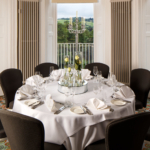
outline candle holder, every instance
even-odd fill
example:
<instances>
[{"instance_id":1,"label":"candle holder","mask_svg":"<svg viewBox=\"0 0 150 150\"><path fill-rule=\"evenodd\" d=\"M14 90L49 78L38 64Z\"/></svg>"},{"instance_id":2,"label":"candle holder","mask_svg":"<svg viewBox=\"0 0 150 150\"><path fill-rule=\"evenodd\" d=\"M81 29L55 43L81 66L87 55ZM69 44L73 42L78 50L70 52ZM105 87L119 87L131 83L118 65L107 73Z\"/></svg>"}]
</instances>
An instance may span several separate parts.
<instances>
[{"instance_id":1,"label":"candle holder","mask_svg":"<svg viewBox=\"0 0 150 150\"><path fill-rule=\"evenodd\" d=\"M68 29L70 34L71 33L71 34L75 34L75 41L76 41L76 52L78 52L78 34L83 34L85 32L86 29L85 29L85 21L83 21L84 22L84 24L81 25L81 30L78 30L78 22L80 22L78 21L78 17L77 16L75 21L76 27L75 30L73 29L72 21L70 23L68 27ZM72 19L71 20L72 20Z\"/></svg>"}]
</instances>

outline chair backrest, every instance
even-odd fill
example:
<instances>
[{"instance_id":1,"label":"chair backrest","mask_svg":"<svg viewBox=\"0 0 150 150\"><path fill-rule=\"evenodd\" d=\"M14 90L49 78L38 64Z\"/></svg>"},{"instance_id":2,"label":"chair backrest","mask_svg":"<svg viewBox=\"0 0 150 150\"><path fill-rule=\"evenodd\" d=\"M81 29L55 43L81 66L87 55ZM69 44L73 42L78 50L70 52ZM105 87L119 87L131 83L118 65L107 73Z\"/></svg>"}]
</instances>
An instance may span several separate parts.
<instances>
[{"instance_id":1,"label":"chair backrest","mask_svg":"<svg viewBox=\"0 0 150 150\"><path fill-rule=\"evenodd\" d=\"M5 71L1 72L0 77L0 81L1 85L5 98L6 103L6 107L9 107L9 103L12 101L14 101L15 94L18 89L18 88L22 86L22 72L20 70L16 69L6 69L8 70L3 70Z\"/></svg>"},{"instance_id":2,"label":"chair backrest","mask_svg":"<svg viewBox=\"0 0 150 150\"><path fill-rule=\"evenodd\" d=\"M142 102L144 108L145 107L146 107L148 95L150 88L150 71L143 69L134 69L136 70L132 70L131 73L130 86L131 88L134 92L136 96L136 99Z\"/></svg>"},{"instance_id":3,"label":"chair backrest","mask_svg":"<svg viewBox=\"0 0 150 150\"><path fill-rule=\"evenodd\" d=\"M141 150L146 134L150 125L150 112L146 113L142 113L138 114L115 120L109 123L106 129L106 139L105 137L106 145L106 150Z\"/></svg>"},{"instance_id":4,"label":"chair backrest","mask_svg":"<svg viewBox=\"0 0 150 150\"><path fill-rule=\"evenodd\" d=\"M38 71L44 76L42 77L48 77L50 72L50 66L54 66L55 71L57 69L59 69L58 65L53 63L41 63L43 64L39 64L39 65L35 67L35 72Z\"/></svg>"},{"instance_id":5,"label":"chair backrest","mask_svg":"<svg viewBox=\"0 0 150 150\"><path fill-rule=\"evenodd\" d=\"M93 73L93 66L97 66L99 71L103 71L102 72L103 77L107 78L109 73L109 66L105 65L107 64L99 63L90 63L92 64L87 64L85 67L85 69L89 69L91 71L91 75L95 75Z\"/></svg>"},{"instance_id":6,"label":"chair backrest","mask_svg":"<svg viewBox=\"0 0 150 150\"><path fill-rule=\"evenodd\" d=\"M13 112L12 112L5 110L0 110L0 116L3 126L8 138L11 148L11 150L44 150L44 128L42 122L36 119L20 114Z\"/></svg>"}]
</instances>

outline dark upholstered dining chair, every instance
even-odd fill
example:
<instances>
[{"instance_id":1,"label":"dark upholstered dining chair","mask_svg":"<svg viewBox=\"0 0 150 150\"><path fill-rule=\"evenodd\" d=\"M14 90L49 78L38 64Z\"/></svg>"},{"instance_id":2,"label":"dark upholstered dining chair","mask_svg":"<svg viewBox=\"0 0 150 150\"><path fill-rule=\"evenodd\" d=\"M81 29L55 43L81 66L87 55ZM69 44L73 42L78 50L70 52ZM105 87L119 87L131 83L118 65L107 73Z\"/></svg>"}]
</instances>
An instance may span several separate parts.
<instances>
[{"instance_id":1,"label":"dark upholstered dining chair","mask_svg":"<svg viewBox=\"0 0 150 150\"><path fill-rule=\"evenodd\" d=\"M130 86L131 88L134 92L136 96L136 102L135 107L136 105L136 110L139 109L144 108L142 107L146 107L147 103L148 94L150 89L150 71L143 69L134 69L136 70L132 70L131 73Z\"/></svg>"},{"instance_id":2,"label":"dark upholstered dining chair","mask_svg":"<svg viewBox=\"0 0 150 150\"><path fill-rule=\"evenodd\" d=\"M13 108L14 99L16 91L18 90L18 88L22 86L22 80L23 80L22 76L22 72L18 69L6 69L8 70L3 70L5 71L1 72L0 77L0 81L2 89L4 94L6 105L6 107Z\"/></svg>"},{"instance_id":3,"label":"dark upholstered dining chair","mask_svg":"<svg viewBox=\"0 0 150 150\"><path fill-rule=\"evenodd\" d=\"M150 128L149 128L145 138L145 140L150 141Z\"/></svg>"},{"instance_id":4,"label":"dark upholstered dining chair","mask_svg":"<svg viewBox=\"0 0 150 150\"><path fill-rule=\"evenodd\" d=\"M85 67L85 69L89 69L91 71L91 75L95 75L93 73L93 66L97 66L99 71L102 71L102 76L106 78L108 77L109 71L109 66L105 65L107 64L99 63L89 63L91 64L87 64Z\"/></svg>"},{"instance_id":5,"label":"dark upholstered dining chair","mask_svg":"<svg viewBox=\"0 0 150 150\"><path fill-rule=\"evenodd\" d=\"M106 129L105 136L105 140L101 140L94 143L86 147L85 150L141 150L144 140L146 134L150 125L150 112L145 112L147 113L142 113L133 115L119 119L113 121L109 123Z\"/></svg>"},{"instance_id":6,"label":"dark upholstered dining chair","mask_svg":"<svg viewBox=\"0 0 150 150\"><path fill-rule=\"evenodd\" d=\"M1 119L0 122L0 139L5 138L7 137L3 127L2 124Z\"/></svg>"},{"instance_id":7,"label":"dark upholstered dining chair","mask_svg":"<svg viewBox=\"0 0 150 150\"><path fill-rule=\"evenodd\" d=\"M24 115L9 111L5 110L0 110L0 116L3 126L8 138L11 148L11 150L66 150L64 146L62 145L58 145L50 143L44 143L44 127L42 123L42 122L34 118L29 117Z\"/></svg>"},{"instance_id":8,"label":"dark upholstered dining chair","mask_svg":"<svg viewBox=\"0 0 150 150\"><path fill-rule=\"evenodd\" d=\"M35 72L38 71L44 76L42 77L48 77L50 72L50 66L54 66L55 71L57 69L59 69L58 65L53 63L41 63L43 64L39 64L39 65L35 67Z\"/></svg>"}]
</instances>

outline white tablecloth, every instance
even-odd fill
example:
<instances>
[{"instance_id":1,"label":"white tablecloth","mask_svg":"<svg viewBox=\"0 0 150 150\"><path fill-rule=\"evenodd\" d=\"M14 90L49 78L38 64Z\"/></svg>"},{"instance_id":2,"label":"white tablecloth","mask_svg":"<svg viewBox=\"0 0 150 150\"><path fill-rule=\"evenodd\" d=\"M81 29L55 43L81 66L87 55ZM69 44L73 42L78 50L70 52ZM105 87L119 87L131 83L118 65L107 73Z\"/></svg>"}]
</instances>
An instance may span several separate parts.
<instances>
[{"instance_id":1,"label":"white tablecloth","mask_svg":"<svg viewBox=\"0 0 150 150\"><path fill-rule=\"evenodd\" d=\"M112 97L109 97L107 104L111 105L112 107L115 111L113 112L109 112L107 108L107 110L95 110L91 109L94 115L91 116L87 114L83 115L78 115L71 112L69 107L66 109L58 115L54 115L53 113L49 111L45 105L45 104L40 106L35 109L31 109L26 105L24 103L25 100L20 101L17 99L17 95L16 95L14 104L13 111L26 115L39 119L44 124L45 132L45 141L48 142L59 144L64 144L67 149L68 150L82 150L88 145L98 140L105 138L105 130L107 125L111 120L123 117L134 114L135 108L135 104L134 98L130 98L131 103L128 103L124 106L118 106L112 105L110 101ZM91 98L95 97L93 91L93 87L97 83L93 83L93 81L89 81L88 86L88 92L83 94L77 95L76 94L74 98L76 102L77 103L85 103ZM50 83L47 87L47 94L49 93L51 94L53 99L60 102L64 102L65 100L65 95L58 92L57 89L57 82L52 82L54 83ZM112 87L108 87L107 85L103 85L104 87L104 91L106 91L107 95L111 96L113 92ZM103 92L99 93L96 97L99 97L99 98L103 96Z\"/></svg>"}]
</instances>

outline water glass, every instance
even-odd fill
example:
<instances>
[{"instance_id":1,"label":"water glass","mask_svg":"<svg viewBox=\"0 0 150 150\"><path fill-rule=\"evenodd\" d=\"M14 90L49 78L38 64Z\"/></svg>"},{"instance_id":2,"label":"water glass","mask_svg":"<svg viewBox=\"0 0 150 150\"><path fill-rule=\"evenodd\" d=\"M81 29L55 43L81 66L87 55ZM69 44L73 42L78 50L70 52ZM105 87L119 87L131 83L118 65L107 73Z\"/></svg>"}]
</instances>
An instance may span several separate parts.
<instances>
[{"instance_id":1,"label":"water glass","mask_svg":"<svg viewBox=\"0 0 150 150\"><path fill-rule=\"evenodd\" d=\"M102 76L102 71L98 71L97 74L97 81L100 82L101 82Z\"/></svg>"},{"instance_id":2,"label":"water glass","mask_svg":"<svg viewBox=\"0 0 150 150\"><path fill-rule=\"evenodd\" d=\"M99 91L98 88L99 87L94 87L93 90L94 94L97 95Z\"/></svg>"},{"instance_id":3,"label":"water glass","mask_svg":"<svg viewBox=\"0 0 150 150\"><path fill-rule=\"evenodd\" d=\"M50 70L49 77L51 78L52 73L54 70L54 66L50 66ZM53 81L52 79L51 81Z\"/></svg>"},{"instance_id":4,"label":"water glass","mask_svg":"<svg viewBox=\"0 0 150 150\"><path fill-rule=\"evenodd\" d=\"M75 94L75 91L72 87L71 90L72 100L71 104L72 103L73 106L75 102L74 98Z\"/></svg>"},{"instance_id":5,"label":"water glass","mask_svg":"<svg viewBox=\"0 0 150 150\"><path fill-rule=\"evenodd\" d=\"M98 72L98 67L97 66L93 66L93 73L96 77Z\"/></svg>"},{"instance_id":6,"label":"water glass","mask_svg":"<svg viewBox=\"0 0 150 150\"><path fill-rule=\"evenodd\" d=\"M50 71L49 75L50 77L54 69L54 66L50 66Z\"/></svg>"},{"instance_id":7,"label":"water glass","mask_svg":"<svg viewBox=\"0 0 150 150\"><path fill-rule=\"evenodd\" d=\"M40 75L40 71L36 71L35 74L36 75Z\"/></svg>"},{"instance_id":8,"label":"water glass","mask_svg":"<svg viewBox=\"0 0 150 150\"><path fill-rule=\"evenodd\" d=\"M68 106L70 106L70 101L69 103L68 98L70 95L70 89L68 87L64 87L63 92L64 90L65 98L65 104L63 105Z\"/></svg>"}]
</instances>

